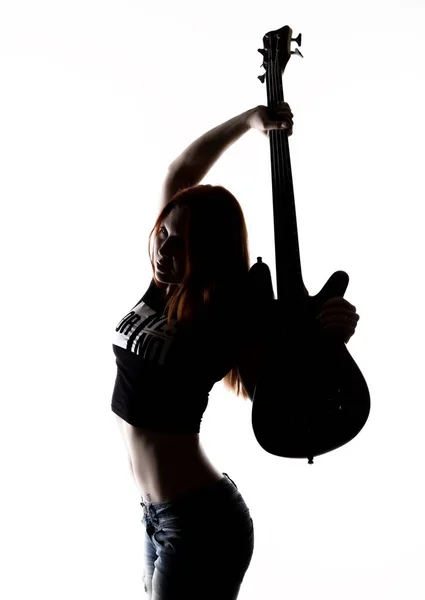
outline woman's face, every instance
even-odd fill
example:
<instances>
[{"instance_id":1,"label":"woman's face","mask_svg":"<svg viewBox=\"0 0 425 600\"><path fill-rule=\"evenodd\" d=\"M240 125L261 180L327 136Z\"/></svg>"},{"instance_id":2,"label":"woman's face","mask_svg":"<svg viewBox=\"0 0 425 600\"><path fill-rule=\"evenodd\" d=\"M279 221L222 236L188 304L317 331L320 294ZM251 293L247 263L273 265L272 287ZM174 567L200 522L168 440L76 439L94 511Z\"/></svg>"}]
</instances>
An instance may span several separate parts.
<instances>
[{"instance_id":1,"label":"woman's face","mask_svg":"<svg viewBox=\"0 0 425 600\"><path fill-rule=\"evenodd\" d=\"M185 207L174 207L162 222L154 242L154 252L155 276L161 283L178 284L182 282L185 270L184 228L186 217L186 211ZM164 263L160 266L158 262Z\"/></svg>"}]
</instances>

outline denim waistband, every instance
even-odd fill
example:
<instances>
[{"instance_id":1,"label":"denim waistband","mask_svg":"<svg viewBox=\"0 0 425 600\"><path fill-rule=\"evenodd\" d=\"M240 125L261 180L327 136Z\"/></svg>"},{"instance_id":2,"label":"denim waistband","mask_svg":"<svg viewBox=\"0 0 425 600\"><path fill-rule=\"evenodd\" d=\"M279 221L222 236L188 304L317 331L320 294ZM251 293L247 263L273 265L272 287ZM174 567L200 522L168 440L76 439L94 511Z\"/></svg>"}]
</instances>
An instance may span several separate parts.
<instances>
[{"instance_id":1,"label":"denim waistband","mask_svg":"<svg viewBox=\"0 0 425 600\"><path fill-rule=\"evenodd\" d=\"M214 500L215 496L220 494L222 490L226 490L230 492L237 492L238 489L235 483L229 476L227 473L223 473L222 479L212 484L205 486L198 490L191 491L173 500L161 502L139 502L145 512L153 513L159 516L161 513L165 513L168 509L177 510L180 508L188 508L200 502L204 501L208 498Z\"/></svg>"}]
</instances>

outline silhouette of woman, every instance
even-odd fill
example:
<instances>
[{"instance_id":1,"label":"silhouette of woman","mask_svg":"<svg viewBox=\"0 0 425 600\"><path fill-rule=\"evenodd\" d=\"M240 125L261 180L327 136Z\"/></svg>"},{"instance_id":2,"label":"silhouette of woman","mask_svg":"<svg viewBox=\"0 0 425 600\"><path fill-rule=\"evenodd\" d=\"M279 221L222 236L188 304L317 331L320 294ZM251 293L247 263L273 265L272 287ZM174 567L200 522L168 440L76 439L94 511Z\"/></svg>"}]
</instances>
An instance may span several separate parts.
<instances>
[{"instance_id":1,"label":"silhouette of woman","mask_svg":"<svg viewBox=\"0 0 425 600\"><path fill-rule=\"evenodd\" d=\"M113 348L116 357L117 373L111 405L126 446L131 471L142 501L144 534L144 586L149 599L156 600L235 600L253 555L254 529L250 512L236 484L210 462L199 441L200 422L208 403L208 395L215 382L223 380L227 388L246 399L252 399L259 337L249 326L250 308L246 298L246 279L250 267L247 232L242 210L236 198L223 187L198 184L221 154L250 129L257 129L267 136L270 130L284 127L292 135L293 115L288 103L280 103L273 112L261 105L248 110L207 132L189 146L170 166L163 188L159 214L150 236L155 235L151 259L153 276L145 295L120 321L114 333ZM343 298L329 300L323 307L320 322L323 326L344 330L347 341L354 332L358 318L355 308Z\"/></svg>"}]
</instances>

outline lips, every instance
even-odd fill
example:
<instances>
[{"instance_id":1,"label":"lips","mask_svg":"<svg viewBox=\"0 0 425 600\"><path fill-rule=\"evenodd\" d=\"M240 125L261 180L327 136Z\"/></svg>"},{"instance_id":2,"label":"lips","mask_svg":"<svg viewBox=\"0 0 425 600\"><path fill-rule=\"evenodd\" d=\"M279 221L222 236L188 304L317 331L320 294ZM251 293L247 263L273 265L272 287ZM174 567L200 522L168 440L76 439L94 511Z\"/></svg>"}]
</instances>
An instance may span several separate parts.
<instances>
[{"instance_id":1,"label":"lips","mask_svg":"<svg viewBox=\"0 0 425 600\"><path fill-rule=\"evenodd\" d=\"M157 261L157 266L160 268L165 270L169 269L169 265L165 263L160 262L162 261Z\"/></svg>"}]
</instances>

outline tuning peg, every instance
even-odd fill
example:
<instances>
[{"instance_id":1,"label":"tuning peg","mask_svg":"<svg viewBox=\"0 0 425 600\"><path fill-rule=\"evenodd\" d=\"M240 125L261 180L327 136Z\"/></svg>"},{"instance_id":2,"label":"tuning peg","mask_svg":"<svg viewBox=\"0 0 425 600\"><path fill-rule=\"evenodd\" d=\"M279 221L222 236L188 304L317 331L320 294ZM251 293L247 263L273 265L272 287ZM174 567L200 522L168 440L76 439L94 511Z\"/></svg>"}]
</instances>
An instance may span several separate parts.
<instances>
[{"instance_id":1,"label":"tuning peg","mask_svg":"<svg viewBox=\"0 0 425 600\"><path fill-rule=\"evenodd\" d=\"M291 54L296 54L302 57L303 57L303 56L299 50L298 49L297 47L294 51L291 51Z\"/></svg>"},{"instance_id":2,"label":"tuning peg","mask_svg":"<svg viewBox=\"0 0 425 600\"><path fill-rule=\"evenodd\" d=\"M259 54L260 52L264 57L269 53L264 49L258 49Z\"/></svg>"},{"instance_id":3,"label":"tuning peg","mask_svg":"<svg viewBox=\"0 0 425 600\"><path fill-rule=\"evenodd\" d=\"M294 41L299 45L297 46L301 46L302 35L301 33L295 38L291 38L291 41Z\"/></svg>"},{"instance_id":4,"label":"tuning peg","mask_svg":"<svg viewBox=\"0 0 425 600\"><path fill-rule=\"evenodd\" d=\"M264 82L266 75L267 74L263 74L263 75L258 76L258 79L262 82L260 83L264 83Z\"/></svg>"}]
</instances>

